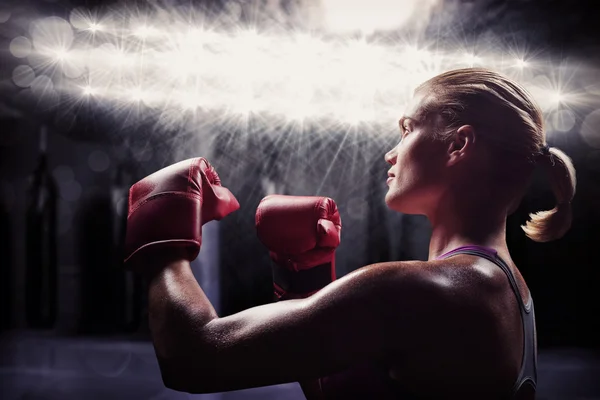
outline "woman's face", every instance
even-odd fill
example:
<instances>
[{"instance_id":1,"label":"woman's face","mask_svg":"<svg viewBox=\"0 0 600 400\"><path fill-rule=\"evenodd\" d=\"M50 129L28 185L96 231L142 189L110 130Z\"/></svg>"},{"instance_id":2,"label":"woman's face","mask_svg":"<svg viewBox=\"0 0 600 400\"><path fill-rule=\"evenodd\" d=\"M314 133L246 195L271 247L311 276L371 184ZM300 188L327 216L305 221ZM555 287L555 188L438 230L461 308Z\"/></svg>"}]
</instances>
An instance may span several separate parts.
<instances>
[{"instance_id":1,"label":"woman's face","mask_svg":"<svg viewBox=\"0 0 600 400\"><path fill-rule=\"evenodd\" d=\"M424 120L420 111L423 107L426 98L422 96L415 96L407 109L406 113L400 120L400 142L385 155L385 159L391 166L388 171L388 191L385 197L386 203L390 209L407 214L428 214L428 210L435 206L444 189L444 179L448 148L441 140L433 140L433 126Z\"/></svg>"}]
</instances>

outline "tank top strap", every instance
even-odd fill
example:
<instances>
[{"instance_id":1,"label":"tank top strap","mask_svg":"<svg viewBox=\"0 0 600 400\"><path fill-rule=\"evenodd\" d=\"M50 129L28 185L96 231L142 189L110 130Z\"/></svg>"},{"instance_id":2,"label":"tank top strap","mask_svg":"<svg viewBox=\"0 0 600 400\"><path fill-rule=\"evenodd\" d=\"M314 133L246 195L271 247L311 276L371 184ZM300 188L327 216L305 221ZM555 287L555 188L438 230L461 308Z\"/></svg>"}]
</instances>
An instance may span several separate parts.
<instances>
[{"instance_id":1,"label":"tank top strap","mask_svg":"<svg viewBox=\"0 0 600 400\"><path fill-rule=\"evenodd\" d=\"M531 310L532 298L530 292L527 302L523 303L521 295L514 275L506 262L500 257L495 249L483 246L471 245L463 246L450 251L436 258L436 260L449 258L455 255L463 254L474 255L487 259L500 267L506 274L512 289L516 296L520 307L528 314Z\"/></svg>"}]
</instances>

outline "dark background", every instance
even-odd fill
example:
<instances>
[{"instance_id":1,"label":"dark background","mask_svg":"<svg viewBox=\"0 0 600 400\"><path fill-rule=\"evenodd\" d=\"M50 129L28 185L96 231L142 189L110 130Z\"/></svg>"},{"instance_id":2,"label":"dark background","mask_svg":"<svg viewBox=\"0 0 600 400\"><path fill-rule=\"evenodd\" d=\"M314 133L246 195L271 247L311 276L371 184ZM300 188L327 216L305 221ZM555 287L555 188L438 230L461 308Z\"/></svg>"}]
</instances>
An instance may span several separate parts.
<instances>
[{"instance_id":1,"label":"dark background","mask_svg":"<svg viewBox=\"0 0 600 400\"><path fill-rule=\"evenodd\" d=\"M124 288L137 280L120 269L118 245L123 229L123 188L159 168L185 158L209 153L222 179L243 204L240 211L204 232L208 242L193 269L222 316L271 301L271 278L267 254L254 236L254 209L273 184L280 193L331 196L337 201L344 222L343 241L337 254L337 271L340 276L369 263L386 260L427 259L429 224L423 217L393 214L384 207L382 186L387 168L382 158L395 139L372 141L358 127L348 131L335 126L312 126L304 130L322 131L318 141L283 124L266 128L261 122L251 120L243 126L225 123L157 135L144 134L154 122L151 118L128 124L90 105L79 108L76 119L66 121L59 112L49 114L15 100L18 91L11 81L11 72L18 63L7 50L11 39L19 34L0 24L0 254L0 288L3 330L0 382L1 398L101 398L125 396L129 398L179 398L177 393L162 390L148 339L143 293ZM524 275L535 299L540 352L540 392L543 398L600 398L596 377L600 375L597 353L600 344L597 320L600 315L598 257L600 207L600 149L591 148L578 133L586 116L600 107L598 99L573 108L577 121L569 133L548 133L548 142L571 155L577 171L578 185L573 207L573 226L563 239L545 244L531 242L519 228L529 213L553 207L553 198L543 176L537 176L517 212L508 220L508 241L512 257ZM568 84L580 88L598 85L600 62L600 15L593 1L445 1L442 8L453 11L452 21L432 19L429 30L436 31L441 42L459 39L474 43L491 40L509 45L526 43L529 48L537 49L543 59L576 66ZM31 330L25 318L26 213L29 179L37 163L40 124L49 127L48 150L49 170L59 183L57 239L58 280L57 319L52 329ZM77 6L95 7L114 3L98 1L10 2L9 9L35 11L35 15L68 17L68 11ZM298 398L297 386L283 385L278 392L239 391L239 398ZM136 316L126 317L122 304L133 297L140 303ZM215 0L199 2L161 2L167 5L198 3L218 11L223 2ZM195 134L204 129L218 133L206 136ZM334 158L333 171L324 176Z\"/></svg>"}]
</instances>

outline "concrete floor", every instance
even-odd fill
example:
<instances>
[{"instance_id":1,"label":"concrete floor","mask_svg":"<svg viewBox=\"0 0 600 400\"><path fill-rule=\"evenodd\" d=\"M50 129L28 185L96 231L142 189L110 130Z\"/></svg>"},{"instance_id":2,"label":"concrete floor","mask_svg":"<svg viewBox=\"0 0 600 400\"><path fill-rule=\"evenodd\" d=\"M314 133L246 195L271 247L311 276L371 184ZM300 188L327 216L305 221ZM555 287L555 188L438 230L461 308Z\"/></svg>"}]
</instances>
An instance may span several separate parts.
<instances>
[{"instance_id":1,"label":"concrete floor","mask_svg":"<svg viewBox=\"0 0 600 400\"><path fill-rule=\"evenodd\" d=\"M25 399L30 400L105 400L138 400L168 400L191 399L222 400L298 400L304 399L298 383L209 395L192 395L176 392L163 387L153 349L149 343L109 339L85 339L44 337L39 335L20 334L16 336L4 337L0 342L0 399L5 400ZM600 355L581 349L566 348L539 351L539 365L538 400L600 400Z\"/></svg>"}]
</instances>

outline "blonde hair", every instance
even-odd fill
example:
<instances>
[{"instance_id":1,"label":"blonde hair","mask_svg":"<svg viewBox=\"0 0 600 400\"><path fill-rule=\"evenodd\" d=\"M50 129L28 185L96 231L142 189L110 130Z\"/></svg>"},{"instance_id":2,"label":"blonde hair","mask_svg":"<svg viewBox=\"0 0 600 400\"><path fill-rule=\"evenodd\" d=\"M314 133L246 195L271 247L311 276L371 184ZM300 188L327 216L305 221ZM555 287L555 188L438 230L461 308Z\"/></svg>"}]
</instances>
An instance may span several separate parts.
<instances>
[{"instance_id":1,"label":"blonde hair","mask_svg":"<svg viewBox=\"0 0 600 400\"><path fill-rule=\"evenodd\" d=\"M546 145L542 113L528 92L517 83L495 72L481 68L466 68L445 72L427 81L418 87L415 92L427 91L432 96L422 109L425 118L430 119L434 118L437 128L435 134L437 139L446 140L461 126L467 124L482 132L495 155L495 160L501 164L496 169L494 178L508 184L522 196L531 178L534 166L541 167L549 180L557 203L553 209L530 214L530 219L522 228L527 236L537 242L546 242L561 238L569 229L572 221L571 204L576 189L576 173L571 159L561 150Z\"/></svg>"}]
</instances>

